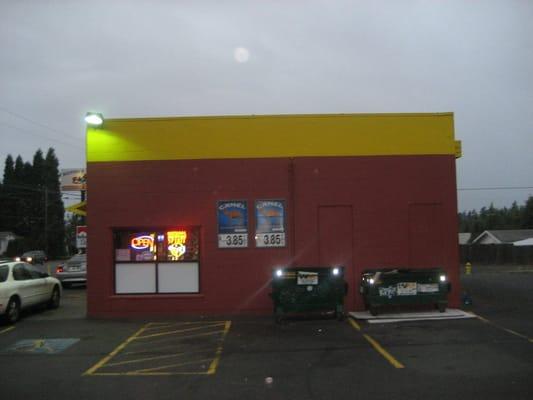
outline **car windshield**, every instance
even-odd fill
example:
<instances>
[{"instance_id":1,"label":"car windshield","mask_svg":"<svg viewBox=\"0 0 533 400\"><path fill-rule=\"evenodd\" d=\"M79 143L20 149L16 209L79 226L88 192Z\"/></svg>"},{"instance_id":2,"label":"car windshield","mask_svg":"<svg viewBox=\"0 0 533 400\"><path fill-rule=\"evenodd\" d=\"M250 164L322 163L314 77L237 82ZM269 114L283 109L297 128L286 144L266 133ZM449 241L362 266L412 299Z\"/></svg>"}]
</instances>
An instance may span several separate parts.
<instances>
[{"instance_id":1,"label":"car windshield","mask_svg":"<svg viewBox=\"0 0 533 400\"><path fill-rule=\"evenodd\" d=\"M40 256L43 254L39 251L28 251L30 252L26 252L21 256L25 257L29 257Z\"/></svg>"},{"instance_id":2,"label":"car windshield","mask_svg":"<svg viewBox=\"0 0 533 400\"><path fill-rule=\"evenodd\" d=\"M0 282L5 282L7 279L9 271L9 266L5 265L0 265Z\"/></svg>"},{"instance_id":3,"label":"car windshield","mask_svg":"<svg viewBox=\"0 0 533 400\"><path fill-rule=\"evenodd\" d=\"M71 258L70 257L69 262L85 262L86 260L86 254L79 254L75 255Z\"/></svg>"}]
</instances>

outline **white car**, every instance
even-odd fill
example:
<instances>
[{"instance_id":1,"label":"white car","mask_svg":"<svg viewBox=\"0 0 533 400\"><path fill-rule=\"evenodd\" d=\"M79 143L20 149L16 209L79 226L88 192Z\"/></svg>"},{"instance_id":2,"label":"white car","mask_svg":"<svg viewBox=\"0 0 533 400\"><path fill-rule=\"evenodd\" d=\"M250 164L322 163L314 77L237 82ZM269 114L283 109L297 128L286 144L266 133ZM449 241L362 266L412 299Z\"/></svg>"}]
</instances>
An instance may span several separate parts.
<instances>
[{"instance_id":1,"label":"white car","mask_svg":"<svg viewBox=\"0 0 533 400\"><path fill-rule=\"evenodd\" d=\"M61 283L55 278L51 277L34 266L24 262L9 262L5 263L0 263L0 317L2 316L10 323L14 323L19 319L21 310L30 307L40 304L45 304L51 308L55 308L59 307L61 295Z\"/></svg>"}]
</instances>

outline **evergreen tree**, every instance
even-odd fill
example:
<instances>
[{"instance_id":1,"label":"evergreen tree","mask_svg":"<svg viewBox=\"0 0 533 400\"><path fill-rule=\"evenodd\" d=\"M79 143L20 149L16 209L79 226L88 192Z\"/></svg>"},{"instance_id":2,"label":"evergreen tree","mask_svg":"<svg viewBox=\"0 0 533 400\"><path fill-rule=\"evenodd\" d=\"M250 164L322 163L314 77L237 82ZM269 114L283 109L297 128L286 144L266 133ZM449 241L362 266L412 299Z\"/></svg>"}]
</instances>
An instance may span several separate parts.
<instances>
[{"instance_id":1,"label":"evergreen tree","mask_svg":"<svg viewBox=\"0 0 533 400\"><path fill-rule=\"evenodd\" d=\"M59 162L56 156L53 148L49 148L46 155L44 163L44 183L46 202L46 224L45 233L47 249L51 257L62 256L65 252L65 235L64 212L64 207L60 191L60 185Z\"/></svg>"},{"instance_id":2,"label":"evergreen tree","mask_svg":"<svg viewBox=\"0 0 533 400\"><path fill-rule=\"evenodd\" d=\"M11 184L14 182L14 161L12 156L8 155L5 161L3 177L2 188L0 192L0 231L14 231L13 226L15 222L14 215L16 211L16 202L13 196Z\"/></svg>"},{"instance_id":3,"label":"evergreen tree","mask_svg":"<svg viewBox=\"0 0 533 400\"><path fill-rule=\"evenodd\" d=\"M45 199L44 181L45 167L45 162L42 151L39 148L34 155L31 173L28 177L27 182L32 188L31 193L28 193L31 203L29 213L31 222L30 229L30 236L33 240L35 248L42 249L46 249L46 244L44 239L45 219L44 215Z\"/></svg>"},{"instance_id":4,"label":"evergreen tree","mask_svg":"<svg viewBox=\"0 0 533 400\"><path fill-rule=\"evenodd\" d=\"M6 158L5 163L3 179L3 184L8 184L13 183L14 177L14 164L13 157L9 154Z\"/></svg>"},{"instance_id":5,"label":"evergreen tree","mask_svg":"<svg viewBox=\"0 0 533 400\"><path fill-rule=\"evenodd\" d=\"M522 222L522 228L527 229L533 229L533 196L530 196L528 199L524 208Z\"/></svg>"}]
</instances>

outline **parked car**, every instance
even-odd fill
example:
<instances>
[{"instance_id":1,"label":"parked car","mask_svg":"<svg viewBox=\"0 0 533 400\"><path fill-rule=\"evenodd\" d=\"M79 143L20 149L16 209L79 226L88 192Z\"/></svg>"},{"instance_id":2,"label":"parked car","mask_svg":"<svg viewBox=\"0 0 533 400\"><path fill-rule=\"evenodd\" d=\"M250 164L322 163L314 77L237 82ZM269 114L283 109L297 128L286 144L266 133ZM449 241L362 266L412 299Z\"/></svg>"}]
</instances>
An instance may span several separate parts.
<instances>
[{"instance_id":1,"label":"parked car","mask_svg":"<svg viewBox=\"0 0 533 400\"><path fill-rule=\"evenodd\" d=\"M24 262L9 262L0 264L0 317L4 318L10 323L15 323L20 317L21 310L41 304L46 304L50 308L57 308L60 304L60 299L62 294L60 281L55 278L51 277L47 274L38 270L35 266Z\"/></svg>"},{"instance_id":2,"label":"parked car","mask_svg":"<svg viewBox=\"0 0 533 400\"><path fill-rule=\"evenodd\" d=\"M68 287L73 284L79 283L86 284L87 278L86 279L87 269L86 254L76 254L64 263L57 266L56 269L55 277L62 283L63 287Z\"/></svg>"},{"instance_id":3,"label":"parked car","mask_svg":"<svg viewBox=\"0 0 533 400\"><path fill-rule=\"evenodd\" d=\"M33 264L43 264L47 261L47 257L45 252L41 250L32 250L34 251L29 251L24 253L19 257L15 257L15 261L21 261Z\"/></svg>"}]
</instances>

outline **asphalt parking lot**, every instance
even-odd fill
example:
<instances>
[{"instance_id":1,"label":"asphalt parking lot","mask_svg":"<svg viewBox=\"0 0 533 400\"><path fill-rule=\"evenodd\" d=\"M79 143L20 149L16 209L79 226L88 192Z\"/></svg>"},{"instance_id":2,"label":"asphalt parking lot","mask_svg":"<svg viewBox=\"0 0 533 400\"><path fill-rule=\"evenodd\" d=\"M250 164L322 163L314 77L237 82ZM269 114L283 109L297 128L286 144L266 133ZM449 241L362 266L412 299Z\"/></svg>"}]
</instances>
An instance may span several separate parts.
<instances>
[{"instance_id":1,"label":"asphalt parking lot","mask_svg":"<svg viewBox=\"0 0 533 400\"><path fill-rule=\"evenodd\" d=\"M472 276L463 276L464 289L472 296L473 304L465 308L479 315L479 319L375 324L340 322L333 319L297 319L277 326L271 318L207 318L129 321L85 319L85 289L81 287L65 290L62 306L57 310L38 310L26 314L16 326L0 325L0 385L2 398L11 399L69 399L74 396L80 399L112 399L121 398L144 399L232 399L239 398L278 399L338 399L351 398L374 399L478 399L530 399L533 392L533 270L475 270Z\"/></svg>"}]
</instances>

